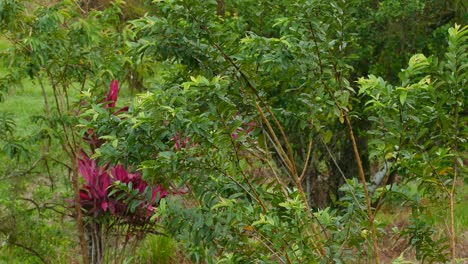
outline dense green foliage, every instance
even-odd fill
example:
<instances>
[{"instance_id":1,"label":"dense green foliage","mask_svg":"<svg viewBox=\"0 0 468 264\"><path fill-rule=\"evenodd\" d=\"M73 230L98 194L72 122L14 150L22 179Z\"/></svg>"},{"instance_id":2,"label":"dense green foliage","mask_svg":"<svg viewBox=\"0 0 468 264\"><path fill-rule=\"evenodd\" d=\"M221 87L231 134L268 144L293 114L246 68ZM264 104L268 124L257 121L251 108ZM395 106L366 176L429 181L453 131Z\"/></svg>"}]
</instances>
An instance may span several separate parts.
<instances>
[{"instance_id":1,"label":"dense green foliage","mask_svg":"<svg viewBox=\"0 0 468 264\"><path fill-rule=\"evenodd\" d=\"M467 99L467 5L462 1L311 1L253 1L249 0L215 1L183 0L124 2L97 1L95 6L66 1L44 6L12 0L0 0L0 28L8 47L0 59L5 65L0 76L0 96L3 101L28 77L42 95L44 106L35 110L35 129L22 135L17 133L14 113L0 112L1 173L0 220L0 259L36 262L70 262L83 236L80 224L88 227L97 223L107 228L102 256L89 258L92 263L110 262L163 263L188 261L214 263L356 263L385 261L383 244L391 237L399 237L407 243L404 249L388 257L400 262L403 257L430 262L442 262L463 257L457 250L454 211L466 178ZM130 230L130 223L117 226L108 218L98 218L78 208L79 194L77 160L81 151L89 153L103 169L122 163L127 169L138 168L145 180L171 190L173 194L161 200L146 229ZM134 97L127 111L117 111L101 101L112 78L125 83L129 90L143 92ZM387 208L408 213L406 223L386 223L378 220ZM119 185L119 193L140 194L129 181ZM99 136L99 145L88 144L90 131ZM157 239L148 234L162 231L169 237ZM78 234L70 223L71 216L78 221ZM437 225L432 213L439 219L448 225ZM49 205L51 201L60 205L60 209ZM105 212L108 204L102 201L101 207ZM33 244L48 237L47 243ZM181 256L174 255L175 248L179 248ZM404 255L410 247L415 254ZM135 255L129 252L140 247Z\"/></svg>"}]
</instances>

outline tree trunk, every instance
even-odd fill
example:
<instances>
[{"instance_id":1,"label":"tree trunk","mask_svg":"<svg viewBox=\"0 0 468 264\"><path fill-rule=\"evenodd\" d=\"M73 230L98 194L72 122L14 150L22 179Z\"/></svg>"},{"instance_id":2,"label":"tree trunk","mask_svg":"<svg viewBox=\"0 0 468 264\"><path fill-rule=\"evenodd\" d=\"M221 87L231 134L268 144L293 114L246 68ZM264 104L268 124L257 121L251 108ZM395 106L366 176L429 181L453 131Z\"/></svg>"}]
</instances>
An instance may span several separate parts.
<instances>
[{"instance_id":1,"label":"tree trunk","mask_svg":"<svg viewBox=\"0 0 468 264\"><path fill-rule=\"evenodd\" d=\"M92 264L100 264L104 263L103 241L102 240L102 228L100 224L98 223L88 223L86 226L86 233L88 241L88 247L89 263Z\"/></svg>"}]
</instances>

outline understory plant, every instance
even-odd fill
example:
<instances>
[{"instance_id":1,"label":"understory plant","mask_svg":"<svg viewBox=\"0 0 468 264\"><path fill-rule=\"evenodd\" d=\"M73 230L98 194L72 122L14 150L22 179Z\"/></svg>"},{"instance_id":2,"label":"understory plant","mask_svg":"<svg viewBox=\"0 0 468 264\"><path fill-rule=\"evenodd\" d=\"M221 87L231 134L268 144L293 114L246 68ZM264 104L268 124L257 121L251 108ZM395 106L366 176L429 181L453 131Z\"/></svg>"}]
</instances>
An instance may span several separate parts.
<instances>
[{"instance_id":1,"label":"understory plant","mask_svg":"<svg viewBox=\"0 0 468 264\"><path fill-rule=\"evenodd\" d=\"M466 115L467 91L467 74L466 67L468 61L467 52L468 26L456 25L448 30L448 47L444 58L428 57L422 54L416 54L409 61L408 67L399 74L401 85L393 85L381 78L372 75L367 78L361 78L358 82L360 88L359 93L367 97L365 111L369 113L374 126L368 132L370 140L371 157L383 156L390 167L383 183L398 174L404 184L417 184L420 195L403 200L412 210L411 224L402 230L402 234L408 236L410 245L416 249L417 260L443 262L447 260L446 248L450 248L451 261L456 264L456 242L458 235L455 231L455 214L456 194L465 182L466 169L465 165L467 144L466 140L468 120ZM443 202L446 206L446 237L450 243L445 243L444 238L435 239L435 231L428 220L434 205ZM391 185L389 189L384 189L378 200L385 199L386 192L397 196L406 197L401 191L393 190Z\"/></svg>"},{"instance_id":2,"label":"understory plant","mask_svg":"<svg viewBox=\"0 0 468 264\"><path fill-rule=\"evenodd\" d=\"M134 246L149 233L159 234L155 225L154 217L155 211L161 199L168 195L168 191L159 184L151 184L143 180L140 172L131 173L121 164L112 165L108 163L100 164L88 156L96 156L95 151L99 148L103 141L99 132L89 127L84 127L84 141L90 145L82 151L78 163L78 168L84 182L80 189L80 201L84 214L84 222L87 229L89 253L89 263L102 263L110 261L118 262L123 260L126 256L122 255L129 243ZM112 118L120 119L129 108L126 107L116 110L115 107L118 96L119 86L117 80L112 80L109 91L104 103L93 105L93 108L110 114ZM87 105L83 100L82 105ZM92 151L88 155L86 151Z\"/></svg>"}]
</instances>

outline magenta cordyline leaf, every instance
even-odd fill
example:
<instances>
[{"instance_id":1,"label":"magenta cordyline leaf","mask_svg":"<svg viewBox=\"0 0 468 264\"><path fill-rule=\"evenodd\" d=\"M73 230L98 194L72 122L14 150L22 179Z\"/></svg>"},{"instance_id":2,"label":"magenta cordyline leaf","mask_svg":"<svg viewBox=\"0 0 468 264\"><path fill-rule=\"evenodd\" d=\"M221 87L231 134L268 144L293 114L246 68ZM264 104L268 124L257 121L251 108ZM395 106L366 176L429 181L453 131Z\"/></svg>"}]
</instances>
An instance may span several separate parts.
<instances>
[{"instance_id":1,"label":"magenta cordyline leaf","mask_svg":"<svg viewBox=\"0 0 468 264\"><path fill-rule=\"evenodd\" d=\"M144 194L149 184L141 178L141 174L138 172L134 173L130 173L121 165L119 164L114 167L110 168L110 173L114 181L119 181L126 184L132 183L133 189L138 190L140 194ZM147 206L148 213L151 214L153 210L151 203L156 203L156 197L159 197L160 200L168 195L168 191L164 189L160 184L155 187L151 187L152 199L151 197L150 205L143 201L140 205L141 209Z\"/></svg>"},{"instance_id":2,"label":"magenta cordyline leaf","mask_svg":"<svg viewBox=\"0 0 468 264\"><path fill-rule=\"evenodd\" d=\"M95 176L96 172L95 162L89 159L89 158L84 152L81 153L82 157L81 159L78 159L78 167L81 174L85 180L88 185L93 183L95 181L96 175Z\"/></svg>"},{"instance_id":3,"label":"magenta cordyline leaf","mask_svg":"<svg viewBox=\"0 0 468 264\"><path fill-rule=\"evenodd\" d=\"M106 101L109 102L108 105L104 106L104 108L113 107L111 108L115 107L116 102L118 97L119 87L118 81L116 80L111 80L110 87L108 94L106 98Z\"/></svg>"},{"instance_id":4,"label":"magenta cordyline leaf","mask_svg":"<svg viewBox=\"0 0 468 264\"><path fill-rule=\"evenodd\" d=\"M107 211L108 207L108 203L106 202L102 202L101 204L101 208L105 211Z\"/></svg>"},{"instance_id":5,"label":"magenta cordyline leaf","mask_svg":"<svg viewBox=\"0 0 468 264\"><path fill-rule=\"evenodd\" d=\"M240 132L241 134L244 130L245 132L245 134L249 135L254 129L256 125L257 124L253 121L250 122L242 124L242 127L237 128L236 131L231 134L231 138L233 139L237 139L239 135ZM237 114L233 117L235 117L239 114Z\"/></svg>"},{"instance_id":6,"label":"magenta cordyline leaf","mask_svg":"<svg viewBox=\"0 0 468 264\"><path fill-rule=\"evenodd\" d=\"M130 182L133 178L138 177L139 174L138 173L132 174L133 173L128 173L122 165L119 164L114 167L110 168L110 172L112 176L115 180L122 181L120 182L126 183Z\"/></svg>"},{"instance_id":7,"label":"magenta cordyline leaf","mask_svg":"<svg viewBox=\"0 0 468 264\"><path fill-rule=\"evenodd\" d=\"M110 84L110 87L107 95L105 101L107 104L103 106L106 109L115 107L117 99L118 99L119 85L117 80L112 80ZM93 150L100 147L103 143L104 141L100 139L93 129L88 129L85 135L85 139L91 147ZM126 112L130 109L126 106L122 108L113 113L114 115L118 115L119 113Z\"/></svg>"},{"instance_id":8,"label":"magenta cordyline leaf","mask_svg":"<svg viewBox=\"0 0 468 264\"><path fill-rule=\"evenodd\" d=\"M188 145L189 141L190 141L190 137L186 137L182 135L179 135L179 134L177 131L174 136L170 139L173 141L174 141L174 148L176 151L181 149L183 148L192 147L195 145Z\"/></svg>"},{"instance_id":9,"label":"magenta cordyline leaf","mask_svg":"<svg viewBox=\"0 0 468 264\"><path fill-rule=\"evenodd\" d=\"M83 151L82 153L82 158L78 160L78 166L79 170L86 182L88 186L92 188L96 191L98 195L105 195L106 188L110 185L110 178L109 176L103 167L97 167L95 161L90 159Z\"/></svg>"},{"instance_id":10,"label":"magenta cordyline leaf","mask_svg":"<svg viewBox=\"0 0 468 264\"><path fill-rule=\"evenodd\" d=\"M105 170L105 166L101 167L96 166L95 160L91 160L83 151L82 158L78 160L78 168L86 183L85 183L80 191L80 197L83 207L91 214L97 215L101 209L107 211L108 206L107 190L111 182L111 178Z\"/></svg>"},{"instance_id":11,"label":"magenta cordyline leaf","mask_svg":"<svg viewBox=\"0 0 468 264\"><path fill-rule=\"evenodd\" d=\"M141 178L141 174L138 172L134 173L130 173L120 164L116 166L111 168L110 169L110 173L114 179L127 184L131 182L134 189L138 189L140 193L144 192L148 186L148 183ZM168 193L160 184L155 187L151 187L152 193L152 203L159 192L159 199L166 197Z\"/></svg>"},{"instance_id":12,"label":"magenta cordyline leaf","mask_svg":"<svg viewBox=\"0 0 468 264\"><path fill-rule=\"evenodd\" d=\"M123 107L118 110L113 114L116 115L122 112L128 112L129 108L129 106L124 106L126 107Z\"/></svg>"},{"instance_id":13,"label":"magenta cordyline leaf","mask_svg":"<svg viewBox=\"0 0 468 264\"><path fill-rule=\"evenodd\" d=\"M81 201L88 200L91 198L89 194L90 193L84 190L82 188L79 193Z\"/></svg>"},{"instance_id":14,"label":"magenta cordyline leaf","mask_svg":"<svg viewBox=\"0 0 468 264\"><path fill-rule=\"evenodd\" d=\"M168 191L161 186L162 185L157 185L156 188L153 188L152 193L152 202L155 202L155 200L159 192L159 199L161 199L167 196L168 195Z\"/></svg>"},{"instance_id":15,"label":"magenta cordyline leaf","mask_svg":"<svg viewBox=\"0 0 468 264\"><path fill-rule=\"evenodd\" d=\"M88 129L86 132L86 133L84 138L87 142L93 149L97 148L102 144L102 140L100 140L94 132L93 129Z\"/></svg>"},{"instance_id":16,"label":"magenta cordyline leaf","mask_svg":"<svg viewBox=\"0 0 468 264\"><path fill-rule=\"evenodd\" d=\"M160 185L150 188L151 194L151 201L141 202L138 207L139 209L131 214L129 214L127 201L121 197L117 201L118 193L110 197L108 196L112 188L112 182L117 181L127 184L131 182L134 189L139 191L142 195L147 191L148 183L142 179L140 173L130 173L120 164L110 168L110 175L102 168L97 167L95 161L90 159L86 154L83 154L83 158L79 160L79 168L86 182L80 191L80 196L83 208L91 215L97 216L109 210L111 214L128 219L134 223L145 223L154 213L154 205L158 203L160 199L165 198L169 192Z\"/></svg>"}]
</instances>

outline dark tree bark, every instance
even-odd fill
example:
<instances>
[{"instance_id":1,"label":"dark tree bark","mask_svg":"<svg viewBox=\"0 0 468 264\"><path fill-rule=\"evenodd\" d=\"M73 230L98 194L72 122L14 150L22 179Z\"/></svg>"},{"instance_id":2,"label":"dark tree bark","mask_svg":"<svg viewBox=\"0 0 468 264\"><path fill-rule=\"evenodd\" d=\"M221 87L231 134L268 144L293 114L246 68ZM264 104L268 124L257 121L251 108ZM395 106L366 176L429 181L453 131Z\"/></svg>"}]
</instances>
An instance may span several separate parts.
<instances>
[{"instance_id":1,"label":"dark tree bark","mask_svg":"<svg viewBox=\"0 0 468 264\"><path fill-rule=\"evenodd\" d=\"M222 17L226 16L225 15L225 0L217 0L217 15L221 16Z\"/></svg>"}]
</instances>

